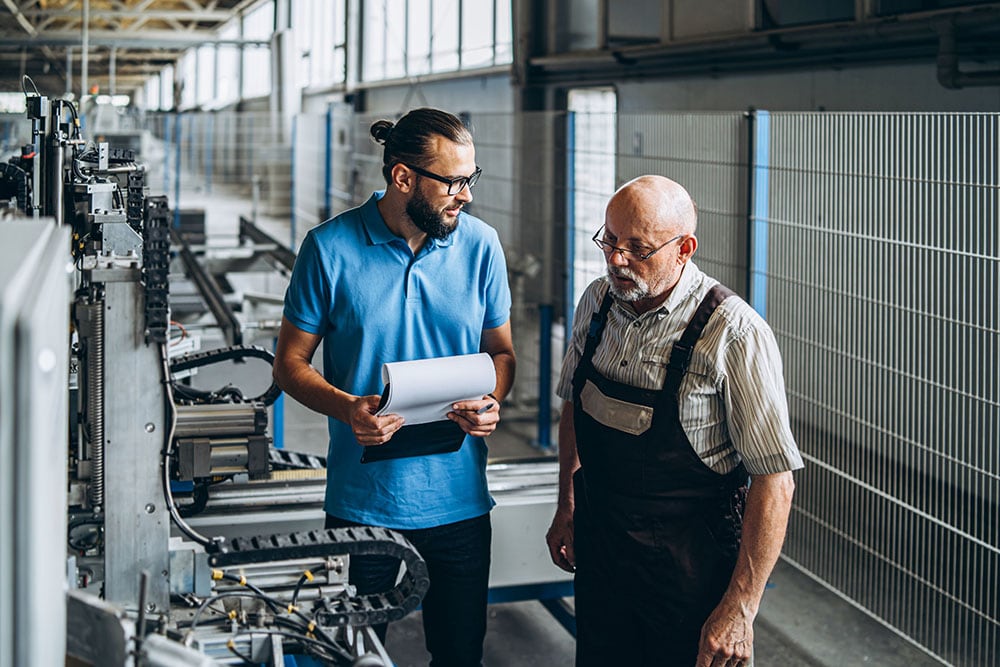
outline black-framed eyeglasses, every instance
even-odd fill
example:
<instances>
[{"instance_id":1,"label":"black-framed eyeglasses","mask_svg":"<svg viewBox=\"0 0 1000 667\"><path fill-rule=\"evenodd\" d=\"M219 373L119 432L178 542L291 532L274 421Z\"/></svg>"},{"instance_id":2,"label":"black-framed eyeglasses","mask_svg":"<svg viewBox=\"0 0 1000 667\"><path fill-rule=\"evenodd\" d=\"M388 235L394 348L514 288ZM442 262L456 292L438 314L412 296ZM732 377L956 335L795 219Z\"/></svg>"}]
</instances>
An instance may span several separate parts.
<instances>
[{"instance_id":1,"label":"black-framed eyeglasses","mask_svg":"<svg viewBox=\"0 0 1000 667\"><path fill-rule=\"evenodd\" d=\"M478 165L472 175L451 178L445 177L413 165L402 163L408 168L423 176L439 181L448 185L447 195L456 195L467 187L471 188L475 186L479 179L482 173L482 169Z\"/></svg>"},{"instance_id":2,"label":"black-framed eyeglasses","mask_svg":"<svg viewBox=\"0 0 1000 667\"><path fill-rule=\"evenodd\" d=\"M668 245L684 237L684 234L679 234L654 249L647 251L634 250L623 248L619 248L599 237L604 229L604 225L602 225L592 238L595 244L608 256L616 252L626 260L645 261Z\"/></svg>"}]
</instances>

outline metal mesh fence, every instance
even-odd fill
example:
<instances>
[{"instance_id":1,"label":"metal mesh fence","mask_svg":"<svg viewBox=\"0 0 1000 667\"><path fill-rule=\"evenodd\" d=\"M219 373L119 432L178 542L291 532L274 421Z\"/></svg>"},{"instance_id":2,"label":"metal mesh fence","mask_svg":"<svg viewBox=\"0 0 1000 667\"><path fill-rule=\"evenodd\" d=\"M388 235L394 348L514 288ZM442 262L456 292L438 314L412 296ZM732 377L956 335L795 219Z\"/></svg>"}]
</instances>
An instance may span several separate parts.
<instances>
[{"instance_id":1,"label":"metal mesh fence","mask_svg":"<svg viewBox=\"0 0 1000 667\"><path fill-rule=\"evenodd\" d=\"M768 316L784 353L790 410L808 468L801 474L785 554L798 565L948 663L993 666L998 658L1000 499L1000 320L997 315L1000 280L1000 204L998 197L998 144L1000 119L997 115L773 114L771 143L768 281Z\"/></svg>"}]
</instances>

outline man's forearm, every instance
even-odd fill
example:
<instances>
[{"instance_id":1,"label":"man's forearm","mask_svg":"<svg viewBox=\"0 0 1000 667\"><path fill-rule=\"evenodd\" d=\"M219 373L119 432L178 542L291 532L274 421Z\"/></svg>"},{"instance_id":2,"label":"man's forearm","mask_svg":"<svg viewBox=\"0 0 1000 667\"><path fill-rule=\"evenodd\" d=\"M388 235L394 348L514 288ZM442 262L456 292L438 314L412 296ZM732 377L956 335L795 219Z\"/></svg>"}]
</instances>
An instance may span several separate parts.
<instances>
[{"instance_id":1,"label":"man's forearm","mask_svg":"<svg viewBox=\"0 0 1000 667\"><path fill-rule=\"evenodd\" d=\"M734 605L751 618L756 615L768 579L780 554L785 535L794 488L792 473L786 472L770 475L755 476L749 489L744 516L742 539L736 566L726 593L720 605L727 604Z\"/></svg>"},{"instance_id":2,"label":"man's forearm","mask_svg":"<svg viewBox=\"0 0 1000 667\"><path fill-rule=\"evenodd\" d=\"M497 400L502 401L510 391L514 381L516 361L513 353L505 352L491 354L496 373L496 386L493 393Z\"/></svg>"},{"instance_id":3,"label":"man's forearm","mask_svg":"<svg viewBox=\"0 0 1000 667\"><path fill-rule=\"evenodd\" d=\"M276 362L274 369L274 378L283 391L307 407L321 414L333 417L346 423L350 423L350 413L354 397L330 384L314 367L306 363L288 363L280 364Z\"/></svg>"}]
</instances>

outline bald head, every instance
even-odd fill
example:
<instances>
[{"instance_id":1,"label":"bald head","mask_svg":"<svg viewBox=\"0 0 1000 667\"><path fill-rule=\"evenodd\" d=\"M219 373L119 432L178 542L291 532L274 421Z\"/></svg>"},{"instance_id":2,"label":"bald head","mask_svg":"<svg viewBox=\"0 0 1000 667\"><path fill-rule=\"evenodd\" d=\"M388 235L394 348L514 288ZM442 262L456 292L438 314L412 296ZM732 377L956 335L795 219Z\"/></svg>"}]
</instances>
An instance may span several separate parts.
<instances>
[{"instance_id":1,"label":"bald head","mask_svg":"<svg viewBox=\"0 0 1000 667\"><path fill-rule=\"evenodd\" d=\"M619 217L638 223L644 231L653 234L665 233L671 236L678 234L691 235L695 233L697 218L696 210L693 200L683 186L668 178L656 175L644 175L627 182L618 189L608 203L606 214L608 221Z\"/></svg>"},{"instance_id":2,"label":"bald head","mask_svg":"<svg viewBox=\"0 0 1000 667\"><path fill-rule=\"evenodd\" d=\"M663 176L647 175L630 181L617 190L610 200L606 209L602 243L606 258L610 288L617 298L630 304L639 314L662 304L679 280L685 266L696 250L698 243L694 234L697 216L694 203L687 191L679 184Z\"/></svg>"}]
</instances>

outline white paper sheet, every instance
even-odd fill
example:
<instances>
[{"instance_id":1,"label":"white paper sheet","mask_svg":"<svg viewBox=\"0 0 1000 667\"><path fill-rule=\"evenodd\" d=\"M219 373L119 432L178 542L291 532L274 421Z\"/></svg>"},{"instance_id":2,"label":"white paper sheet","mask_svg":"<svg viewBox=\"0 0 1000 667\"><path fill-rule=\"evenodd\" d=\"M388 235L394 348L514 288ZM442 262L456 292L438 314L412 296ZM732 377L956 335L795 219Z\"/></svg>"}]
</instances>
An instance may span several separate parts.
<instances>
[{"instance_id":1,"label":"white paper sheet","mask_svg":"<svg viewBox=\"0 0 1000 667\"><path fill-rule=\"evenodd\" d=\"M410 425L443 420L452 409L453 403L465 400L477 400L494 390L496 382L495 369L490 355L484 353L387 363L382 366L382 378L385 388L381 407L376 414L398 414Z\"/></svg>"}]
</instances>

